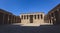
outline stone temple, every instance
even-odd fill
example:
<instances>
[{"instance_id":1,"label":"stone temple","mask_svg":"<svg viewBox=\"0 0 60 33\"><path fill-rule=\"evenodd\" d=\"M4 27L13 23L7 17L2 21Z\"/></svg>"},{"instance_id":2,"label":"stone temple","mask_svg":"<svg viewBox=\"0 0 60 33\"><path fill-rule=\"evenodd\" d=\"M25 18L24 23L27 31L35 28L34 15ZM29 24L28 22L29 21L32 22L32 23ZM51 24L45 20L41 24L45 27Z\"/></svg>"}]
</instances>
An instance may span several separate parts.
<instances>
[{"instance_id":1,"label":"stone temple","mask_svg":"<svg viewBox=\"0 0 60 33\"><path fill-rule=\"evenodd\" d=\"M44 20L44 12L38 12L34 13L24 13L20 14L21 22L20 24L23 26L38 26L47 24L49 23L45 23Z\"/></svg>"}]
</instances>

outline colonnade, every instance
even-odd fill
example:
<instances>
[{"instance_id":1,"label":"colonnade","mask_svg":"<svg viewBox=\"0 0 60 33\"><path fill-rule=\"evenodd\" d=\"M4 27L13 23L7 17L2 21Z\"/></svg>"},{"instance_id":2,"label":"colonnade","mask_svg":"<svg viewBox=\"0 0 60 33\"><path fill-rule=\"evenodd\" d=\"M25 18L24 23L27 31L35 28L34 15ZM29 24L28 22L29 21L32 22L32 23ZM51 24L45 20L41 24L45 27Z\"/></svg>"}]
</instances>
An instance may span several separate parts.
<instances>
[{"instance_id":1,"label":"colonnade","mask_svg":"<svg viewBox=\"0 0 60 33\"><path fill-rule=\"evenodd\" d=\"M7 12L3 10L0 10L0 24L9 24L16 23L20 23L21 21L20 22L20 17L18 16L16 16L11 13Z\"/></svg>"},{"instance_id":2,"label":"colonnade","mask_svg":"<svg viewBox=\"0 0 60 33\"><path fill-rule=\"evenodd\" d=\"M39 15L40 14L36 15L32 15L34 19L43 19L43 14ZM21 19L29 19L31 15L21 15Z\"/></svg>"}]
</instances>

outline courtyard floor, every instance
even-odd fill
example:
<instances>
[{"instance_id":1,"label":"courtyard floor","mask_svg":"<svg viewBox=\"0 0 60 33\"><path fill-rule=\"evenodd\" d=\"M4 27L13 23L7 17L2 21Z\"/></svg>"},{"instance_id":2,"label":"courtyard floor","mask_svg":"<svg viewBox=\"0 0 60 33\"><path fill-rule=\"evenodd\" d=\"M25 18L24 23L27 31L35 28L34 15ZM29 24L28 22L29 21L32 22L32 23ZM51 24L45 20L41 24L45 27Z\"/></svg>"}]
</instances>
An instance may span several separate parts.
<instances>
[{"instance_id":1,"label":"courtyard floor","mask_svg":"<svg viewBox=\"0 0 60 33\"><path fill-rule=\"evenodd\" d=\"M42 25L38 27L34 26L35 27L31 26L21 26L18 24L19 25L14 25L10 24L12 25L0 25L0 33L60 33L60 25Z\"/></svg>"}]
</instances>

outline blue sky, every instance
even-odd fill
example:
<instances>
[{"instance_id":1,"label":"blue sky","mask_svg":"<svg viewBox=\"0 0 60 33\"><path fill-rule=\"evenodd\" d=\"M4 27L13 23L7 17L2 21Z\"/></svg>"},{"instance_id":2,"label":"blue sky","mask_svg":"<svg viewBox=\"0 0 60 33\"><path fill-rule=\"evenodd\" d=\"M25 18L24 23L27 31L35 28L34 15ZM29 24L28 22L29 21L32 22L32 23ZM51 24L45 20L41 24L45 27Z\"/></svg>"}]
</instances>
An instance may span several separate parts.
<instances>
[{"instance_id":1,"label":"blue sky","mask_svg":"<svg viewBox=\"0 0 60 33\"><path fill-rule=\"evenodd\" d=\"M20 15L20 13L24 13L37 12L45 12L46 15L52 8L53 8L60 3L60 0L0 0L0 8L8 11L9 12L10 12L16 15Z\"/></svg>"}]
</instances>

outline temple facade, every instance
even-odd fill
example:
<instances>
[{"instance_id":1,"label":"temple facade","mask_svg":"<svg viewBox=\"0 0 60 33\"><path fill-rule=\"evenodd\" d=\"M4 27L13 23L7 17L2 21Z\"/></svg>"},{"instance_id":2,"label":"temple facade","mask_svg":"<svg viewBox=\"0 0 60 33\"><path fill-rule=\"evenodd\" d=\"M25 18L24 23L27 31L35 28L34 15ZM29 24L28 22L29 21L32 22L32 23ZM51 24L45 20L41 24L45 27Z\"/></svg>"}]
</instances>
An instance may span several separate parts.
<instances>
[{"instance_id":1,"label":"temple facade","mask_svg":"<svg viewBox=\"0 0 60 33\"><path fill-rule=\"evenodd\" d=\"M21 22L22 25L25 26L39 26L45 24L44 21L44 13L42 12L38 12L36 13L26 13L20 14Z\"/></svg>"}]
</instances>

